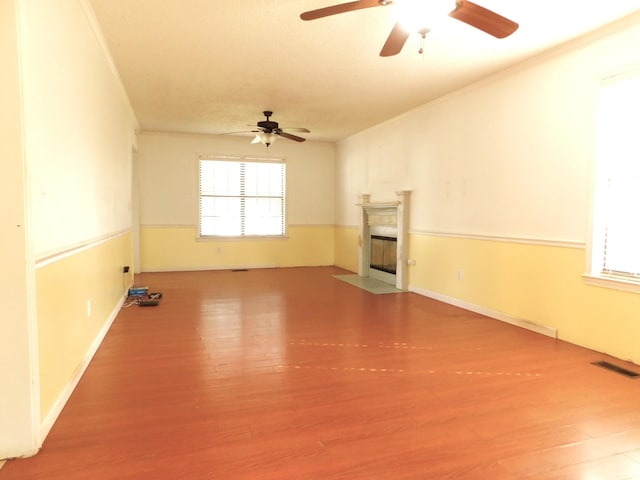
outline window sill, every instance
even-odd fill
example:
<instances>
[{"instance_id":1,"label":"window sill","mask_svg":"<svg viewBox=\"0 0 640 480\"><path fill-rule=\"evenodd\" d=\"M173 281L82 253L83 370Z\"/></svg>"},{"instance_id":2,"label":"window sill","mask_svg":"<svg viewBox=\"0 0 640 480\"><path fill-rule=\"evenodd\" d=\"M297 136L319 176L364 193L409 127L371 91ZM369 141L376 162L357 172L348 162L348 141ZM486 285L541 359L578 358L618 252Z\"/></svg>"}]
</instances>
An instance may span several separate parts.
<instances>
[{"instance_id":1,"label":"window sill","mask_svg":"<svg viewBox=\"0 0 640 480\"><path fill-rule=\"evenodd\" d=\"M586 284L623 291L634 293L640 293L640 279L637 281L620 277L590 274L584 274L583 278Z\"/></svg>"},{"instance_id":2,"label":"window sill","mask_svg":"<svg viewBox=\"0 0 640 480\"><path fill-rule=\"evenodd\" d=\"M252 241L275 240L287 240L289 236L285 235L256 235L252 236L246 235L248 236L200 236L196 237L196 241L208 242L213 241Z\"/></svg>"}]
</instances>

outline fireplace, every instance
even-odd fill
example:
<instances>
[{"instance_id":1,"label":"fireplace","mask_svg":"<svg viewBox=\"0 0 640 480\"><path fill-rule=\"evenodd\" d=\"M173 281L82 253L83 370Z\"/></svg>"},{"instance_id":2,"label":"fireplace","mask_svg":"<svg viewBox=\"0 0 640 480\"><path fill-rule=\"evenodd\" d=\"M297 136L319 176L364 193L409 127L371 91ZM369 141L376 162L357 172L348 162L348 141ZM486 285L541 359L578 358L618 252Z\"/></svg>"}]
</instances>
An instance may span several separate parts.
<instances>
[{"instance_id":1,"label":"fireplace","mask_svg":"<svg viewBox=\"0 0 640 480\"><path fill-rule=\"evenodd\" d=\"M358 206L362 208L362 212L359 230L360 247L359 252L358 275L362 277L371 277L396 286L399 290L406 290L408 286L408 271L407 267L408 251L408 228L410 191L396 191L397 200L388 202L370 202L370 195L362 195Z\"/></svg>"}]
</instances>

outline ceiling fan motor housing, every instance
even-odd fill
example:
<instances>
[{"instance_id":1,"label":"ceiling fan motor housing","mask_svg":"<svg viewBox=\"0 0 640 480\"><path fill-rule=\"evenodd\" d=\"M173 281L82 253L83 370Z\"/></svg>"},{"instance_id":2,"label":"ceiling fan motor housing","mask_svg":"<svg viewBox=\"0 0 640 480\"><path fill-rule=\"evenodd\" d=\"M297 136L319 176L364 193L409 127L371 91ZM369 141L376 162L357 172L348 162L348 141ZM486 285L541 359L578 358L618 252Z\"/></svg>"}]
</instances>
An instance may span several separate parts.
<instances>
[{"instance_id":1,"label":"ceiling fan motor housing","mask_svg":"<svg viewBox=\"0 0 640 480\"><path fill-rule=\"evenodd\" d=\"M281 136L287 139L299 142L304 142L305 138L283 131L287 130L305 132L309 133L310 131L305 128L290 128L280 129L278 122L271 121L270 118L273 112L269 111L264 111L263 113L267 119L256 123L256 130L252 131L257 134L256 138L253 143L261 142L268 146L276 139L276 136Z\"/></svg>"},{"instance_id":2,"label":"ceiling fan motor housing","mask_svg":"<svg viewBox=\"0 0 640 480\"><path fill-rule=\"evenodd\" d=\"M278 122L275 122L267 120L265 121L259 121L256 125L268 133L275 131L277 131L279 126Z\"/></svg>"},{"instance_id":3,"label":"ceiling fan motor housing","mask_svg":"<svg viewBox=\"0 0 640 480\"><path fill-rule=\"evenodd\" d=\"M257 126L262 129L267 133L277 132L279 128L278 122L270 121L270 118L273 113L270 111L265 111L262 113L266 116L266 120L257 122Z\"/></svg>"}]
</instances>

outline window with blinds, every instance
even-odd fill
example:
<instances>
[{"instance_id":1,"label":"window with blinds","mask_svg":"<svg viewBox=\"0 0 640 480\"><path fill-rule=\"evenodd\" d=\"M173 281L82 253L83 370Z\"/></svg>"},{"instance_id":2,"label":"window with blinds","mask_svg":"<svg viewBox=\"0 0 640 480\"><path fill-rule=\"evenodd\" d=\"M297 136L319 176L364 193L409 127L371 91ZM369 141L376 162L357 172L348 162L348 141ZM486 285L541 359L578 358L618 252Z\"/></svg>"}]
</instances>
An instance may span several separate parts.
<instances>
[{"instance_id":1,"label":"window with blinds","mask_svg":"<svg viewBox=\"0 0 640 480\"><path fill-rule=\"evenodd\" d=\"M286 169L284 161L270 161L239 159L199 159L200 192L199 211L199 234L204 237L209 236L241 237L246 236L285 236L285 203Z\"/></svg>"},{"instance_id":2,"label":"window with blinds","mask_svg":"<svg viewBox=\"0 0 640 480\"><path fill-rule=\"evenodd\" d=\"M637 211L640 206L640 74L610 80L602 85L599 98L598 129L598 141L594 219L594 230L592 268L595 274L602 274L626 280L640 281L640 222Z\"/></svg>"}]
</instances>

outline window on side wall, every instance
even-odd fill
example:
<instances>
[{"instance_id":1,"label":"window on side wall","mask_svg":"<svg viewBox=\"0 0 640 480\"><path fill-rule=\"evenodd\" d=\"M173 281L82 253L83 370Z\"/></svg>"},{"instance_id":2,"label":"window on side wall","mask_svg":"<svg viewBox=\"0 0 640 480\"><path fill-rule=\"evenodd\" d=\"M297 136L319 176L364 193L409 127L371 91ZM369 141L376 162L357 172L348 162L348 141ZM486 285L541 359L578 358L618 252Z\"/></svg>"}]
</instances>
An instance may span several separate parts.
<instances>
[{"instance_id":1,"label":"window on side wall","mask_svg":"<svg viewBox=\"0 0 640 480\"><path fill-rule=\"evenodd\" d=\"M638 211L640 204L640 71L633 75L626 75L612 79L602 84L600 88L597 133L597 150L594 200L593 231L591 254L591 277L601 279L610 286L617 287L637 284L640 288L640 218Z\"/></svg>"},{"instance_id":2,"label":"window on side wall","mask_svg":"<svg viewBox=\"0 0 640 480\"><path fill-rule=\"evenodd\" d=\"M199 237L229 237L284 236L286 232L285 223L285 212L286 166L284 160L270 160L238 158L199 158Z\"/></svg>"}]
</instances>

